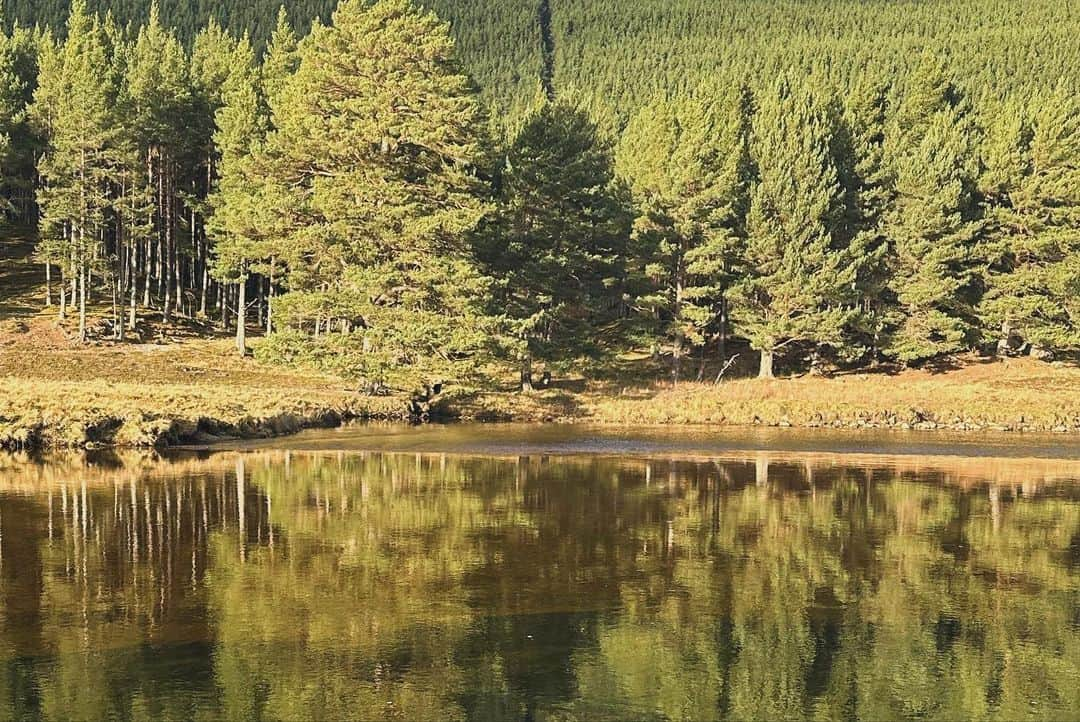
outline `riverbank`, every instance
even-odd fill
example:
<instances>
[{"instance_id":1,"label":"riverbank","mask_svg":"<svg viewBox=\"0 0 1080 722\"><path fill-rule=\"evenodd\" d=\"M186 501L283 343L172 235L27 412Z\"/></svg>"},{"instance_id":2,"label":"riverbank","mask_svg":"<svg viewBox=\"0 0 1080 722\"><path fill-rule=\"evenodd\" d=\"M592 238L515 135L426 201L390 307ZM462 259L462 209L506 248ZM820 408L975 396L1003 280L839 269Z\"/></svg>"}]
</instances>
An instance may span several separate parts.
<instances>
[{"instance_id":1,"label":"riverbank","mask_svg":"<svg viewBox=\"0 0 1080 722\"><path fill-rule=\"evenodd\" d=\"M175 339L154 343L106 344L83 347L76 345L49 320L39 317L0 328L0 448L65 448L97 446L150 447L224 439L278 436L308 428L334 426L352 419L405 419L407 402L400 396L375 397L356 392L343 380L316 374L281 370L238 357L227 339Z\"/></svg>"},{"instance_id":2,"label":"riverbank","mask_svg":"<svg viewBox=\"0 0 1080 722\"><path fill-rule=\"evenodd\" d=\"M2 448L115 446L149 447L280 436L307 428L336 426L346 421L368 419L404 420L408 417L409 395L369 396L346 380L311 372L286 370L236 356L227 338L205 339L195 334L160 338L154 342L79 346L52 320L39 314L24 322L6 321L0 331L0 444ZM626 426L734 426L1080 433L1080 368L1025 359L971 361L945 372L857 373L830 378L736 379L719 384L653 384L625 377L620 381L559 380L551 388L524 395L511 389L477 391L451 387L432 407L433 417L450 420L586 423Z\"/></svg>"},{"instance_id":3,"label":"riverbank","mask_svg":"<svg viewBox=\"0 0 1080 722\"><path fill-rule=\"evenodd\" d=\"M947 371L907 370L890 373L854 373L827 378L809 376L789 379L737 379L718 384L689 384L634 387L608 384L549 389L529 396L501 393L469 393L446 404L465 418L496 420L588 421L592 423L634 426L671 425L755 426L813 428L849 428L1080 433L1080 369L1073 366L1024 359L969 360Z\"/></svg>"}]
</instances>

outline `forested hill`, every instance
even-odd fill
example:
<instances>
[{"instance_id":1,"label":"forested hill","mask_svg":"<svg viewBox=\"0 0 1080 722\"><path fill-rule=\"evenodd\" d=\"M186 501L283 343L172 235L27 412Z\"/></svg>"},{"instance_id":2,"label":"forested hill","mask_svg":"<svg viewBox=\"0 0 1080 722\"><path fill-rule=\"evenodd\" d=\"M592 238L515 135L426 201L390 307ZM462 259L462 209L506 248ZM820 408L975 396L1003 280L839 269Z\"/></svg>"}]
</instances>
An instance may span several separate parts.
<instances>
[{"instance_id":1,"label":"forested hill","mask_svg":"<svg viewBox=\"0 0 1080 722\"><path fill-rule=\"evenodd\" d=\"M947 52L951 75L976 103L1004 95L1027 97L1056 85L1062 77L1077 91L1080 62L1080 14L1075 5L1057 0L928 0L921 2L842 0L549 0L430 0L426 3L452 24L462 58L487 98L516 117L533 99L545 74L550 75L555 89L587 108L605 129L616 129L658 93L672 94L697 88L705 80L736 78L766 79L793 68L820 75L844 89L857 77L905 77L926 47ZM273 29L280 0L158 0L163 20L189 42L211 17L238 35L249 31L256 45L261 45ZM62 27L71 0L6 0L8 22ZM329 19L335 0L296 0L285 3L293 25L303 35L314 18ZM109 10L120 22L145 22L152 0L91 0L90 9Z\"/></svg>"},{"instance_id":2,"label":"forested hill","mask_svg":"<svg viewBox=\"0 0 1080 722\"><path fill-rule=\"evenodd\" d=\"M80 342L100 338L94 307L117 342L151 316L167 328L178 318L235 324L238 352L246 353L249 318L267 333L256 350L265 359L315 365L364 380L380 393L392 379L480 379L493 364L519 363L523 390L530 387L534 361L557 374L632 355L670 364L671 379L685 378L691 358L701 379L711 358L722 373L733 359L754 352L762 377L789 371L899 364L947 364L967 352L1080 357L1080 47L1080 21L1062 0L926 0L920 1L746 0L721 4L696 0L432 0L442 19L410 0L341 0L330 23L296 31L282 12L268 41L228 32L163 4L145 25L120 25L134 10L99 17L88 0L73 0L65 31L0 34L0 197L9 218L36 225L47 305L56 297L60 321L76 306ZM248 14L232 15L223 3L221 22L245 32Z\"/></svg>"}]
</instances>

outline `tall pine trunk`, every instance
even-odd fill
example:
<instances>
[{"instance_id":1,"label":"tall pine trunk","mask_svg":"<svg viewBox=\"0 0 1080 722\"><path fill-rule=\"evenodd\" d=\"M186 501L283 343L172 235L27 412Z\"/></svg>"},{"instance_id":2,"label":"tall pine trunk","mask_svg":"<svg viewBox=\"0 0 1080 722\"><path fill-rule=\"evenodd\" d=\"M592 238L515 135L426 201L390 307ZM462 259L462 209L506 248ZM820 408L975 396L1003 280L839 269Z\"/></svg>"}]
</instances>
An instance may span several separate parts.
<instances>
[{"instance_id":1,"label":"tall pine trunk","mask_svg":"<svg viewBox=\"0 0 1080 722\"><path fill-rule=\"evenodd\" d=\"M520 390L525 393L530 393L534 390L533 381L533 360L531 352L527 351L523 354L520 375Z\"/></svg>"},{"instance_id":2,"label":"tall pine trunk","mask_svg":"<svg viewBox=\"0 0 1080 722\"><path fill-rule=\"evenodd\" d=\"M273 332L273 320L272 316L273 304L273 300L275 296L274 281L274 274L273 265L271 264L269 273L268 284L268 296L265 321L266 321L265 331L268 336Z\"/></svg>"},{"instance_id":3,"label":"tall pine trunk","mask_svg":"<svg viewBox=\"0 0 1080 722\"><path fill-rule=\"evenodd\" d=\"M66 320L67 312L67 280L64 274L63 266L61 266L61 275L58 292L59 308L59 320L62 321Z\"/></svg>"},{"instance_id":4,"label":"tall pine trunk","mask_svg":"<svg viewBox=\"0 0 1080 722\"><path fill-rule=\"evenodd\" d=\"M246 276L241 276L237 291L236 345L237 349L241 356L245 356L247 352L246 341L246 290L247 280Z\"/></svg>"},{"instance_id":5,"label":"tall pine trunk","mask_svg":"<svg viewBox=\"0 0 1080 722\"><path fill-rule=\"evenodd\" d=\"M87 266L85 261L82 261L79 273L79 339L80 343L86 343L88 338L87 333L87 323L86 302L87 294L86 290L87 276Z\"/></svg>"}]
</instances>

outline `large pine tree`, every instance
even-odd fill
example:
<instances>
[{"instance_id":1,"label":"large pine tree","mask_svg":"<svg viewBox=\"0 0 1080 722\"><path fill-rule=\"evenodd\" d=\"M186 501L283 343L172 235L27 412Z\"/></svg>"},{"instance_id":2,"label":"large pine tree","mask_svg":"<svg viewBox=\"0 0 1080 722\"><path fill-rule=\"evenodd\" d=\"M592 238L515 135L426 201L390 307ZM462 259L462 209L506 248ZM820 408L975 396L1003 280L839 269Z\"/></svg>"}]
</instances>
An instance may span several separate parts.
<instances>
[{"instance_id":1,"label":"large pine tree","mask_svg":"<svg viewBox=\"0 0 1080 722\"><path fill-rule=\"evenodd\" d=\"M760 354L759 376L766 378L773 376L775 354L793 344L840 345L856 312L853 305L859 263L839 233L843 223L843 197L830 144L832 121L826 104L806 87L795 85L786 76L760 97L753 124L752 154L757 174L751 186L745 245L741 264L743 273L732 289L733 318L736 328Z\"/></svg>"},{"instance_id":2,"label":"large pine tree","mask_svg":"<svg viewBox=\"0 0 1080 722\"><path fill-rule=\"evenodd\" d=\"M405 0L382 0L370 6L358 0L343 0L328 27L316 27L302 46L299 68L274 102L273 131L268 141L268 162L289 199L278 207L278 222L292 250L287 281L290 290L277 304L301 351L332 347L340 363L369 376L382 375L393 366L427 370L478 353L487 341L478 317L483 285L473 260L469 237L490 209L475 171L482 158L484 120L474 89L458 67L447 26L430 13L416 9Z\"/></svg>"},{"instance_id":3,"label":"large pine tree","mask_svg":"<svg viewBox=\"0 0 1080 722\"><path fill-rule=\"evenodd\" d=\"M988 336L1005 348L1014 338L1042 352L1080 348L1080 154L1080 102L1063 86L1038 101L1030 124L1024 122L1024 114L1016 106L1000 115L990 134L983 185L991 203L989 218L991 233L987 245L989 263L988 289L979 308Z\"/></svg>"},{"instance_id":4,"label":"large pine tree","mask_svg":"<svg viewBox=\"0 0 1080 722\"><path fill-rule=\"evenodd\" d=\"M661 338L671 343L673 351L673 376L678 381L682 357L689 346L702 346L713 333L723 339L726 331L726 292L734 277L739 240L745 221L748 172L749 100L743 90L709 88L692 97L656 100L638 113L623 133L617 158L620 173L632 189L637 213L634 228L635 245L645 264L644 273L648 287L635 304L658 323Z\"/></svg>"},{"instance_id":5,"label":"large pine tree","mask_svg":"<svg viewBox=\"0 0 1080 722\"><path fill-rule=\"evenodd\" d=\"M972 344L975 331L973 304L975 297L976 249L980 227L975 192L974 130L970 108L948 78L943 60L926 53L919 68L903 91L903 96L886 129L885 154L891 178L891 196L881 228L891 247L889 286L896 303L887 353L905 363L918 362L963 350Z\"/></svg>"},{"instance_id":6,"label":"large pine tree","mask_svg":"<svg viewBox=\"0 0 1080 722\"><path fill-rule=\"evenodd\" d=\"M110 183L119 162L118 124L114 114L117 96L103 28L87 11L84 0L74 0L63 47L46 52L33 109L37 122L48 141L48 151L38 165L44 182L38 194L44 253L48 261L62 266L79 311L79 340L87 341L87 298L95 275L104 276L108 271L102 243L106 219L112 205Z\"/></svg>"},{"instance_id":7,"label":"large pine tree","mask_svg":"<svg viewBox=\"0 0 1080 722\"><path fill-rule=\"evenodd\" d=\"M491 274L501 281L496 304L509 318L522 363L521 380L523 390L532 389L532 361L567 362L582 356L594 356L599 352L606 326L619 317L619 294L629 220L621 194L615 189L613 162L609 146L598 135L594 122L567 101L539 99L506 153L499 180L500 217L488 234L484 257Z\"/></svg>"},{"instance_id":8,"label":"large pine tree","mask_svg":"<svg viewBox=\"0 0 1080 722\"><path fill-rule=\"evenodd\" d=\"M214 242L213 274L219 281L235 283L238 289L236 313L236 345L241 356L246 354L247 299L246 294L249 274L253 266L269 255L264 247L266 225L261 219L263 208L259 203L260 180L255 158L265 140L268 122L255 56L249 41L245 36L231 54L230 72L223 88L223 105L216 113L215 145L220 154L219 169L220 177L210 200L211 214L207 226L207 234Z\"/></svg>"}]
</instances>

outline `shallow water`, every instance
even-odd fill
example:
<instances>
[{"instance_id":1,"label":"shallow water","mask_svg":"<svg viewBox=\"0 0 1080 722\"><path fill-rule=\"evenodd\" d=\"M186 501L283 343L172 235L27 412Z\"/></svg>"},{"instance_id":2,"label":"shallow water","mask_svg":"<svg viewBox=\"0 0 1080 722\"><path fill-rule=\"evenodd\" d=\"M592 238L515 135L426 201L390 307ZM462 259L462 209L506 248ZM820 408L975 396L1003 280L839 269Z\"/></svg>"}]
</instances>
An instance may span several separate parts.
<instances>
[{"instance_id":1,"label":"shallow water","mask_svg":"<svg viewBox=\"0 0 1080 722\"><path fill-rule=\"evenodd\" d=\"M636 719L1076 719L1080 711L1080 453L1055 438L808 434L729 434L522 427L366 427L287 440L292 452L261 448L178 454L166 459L135 456L0 458L0 719Z\"/></svg>"}]
</instances>

